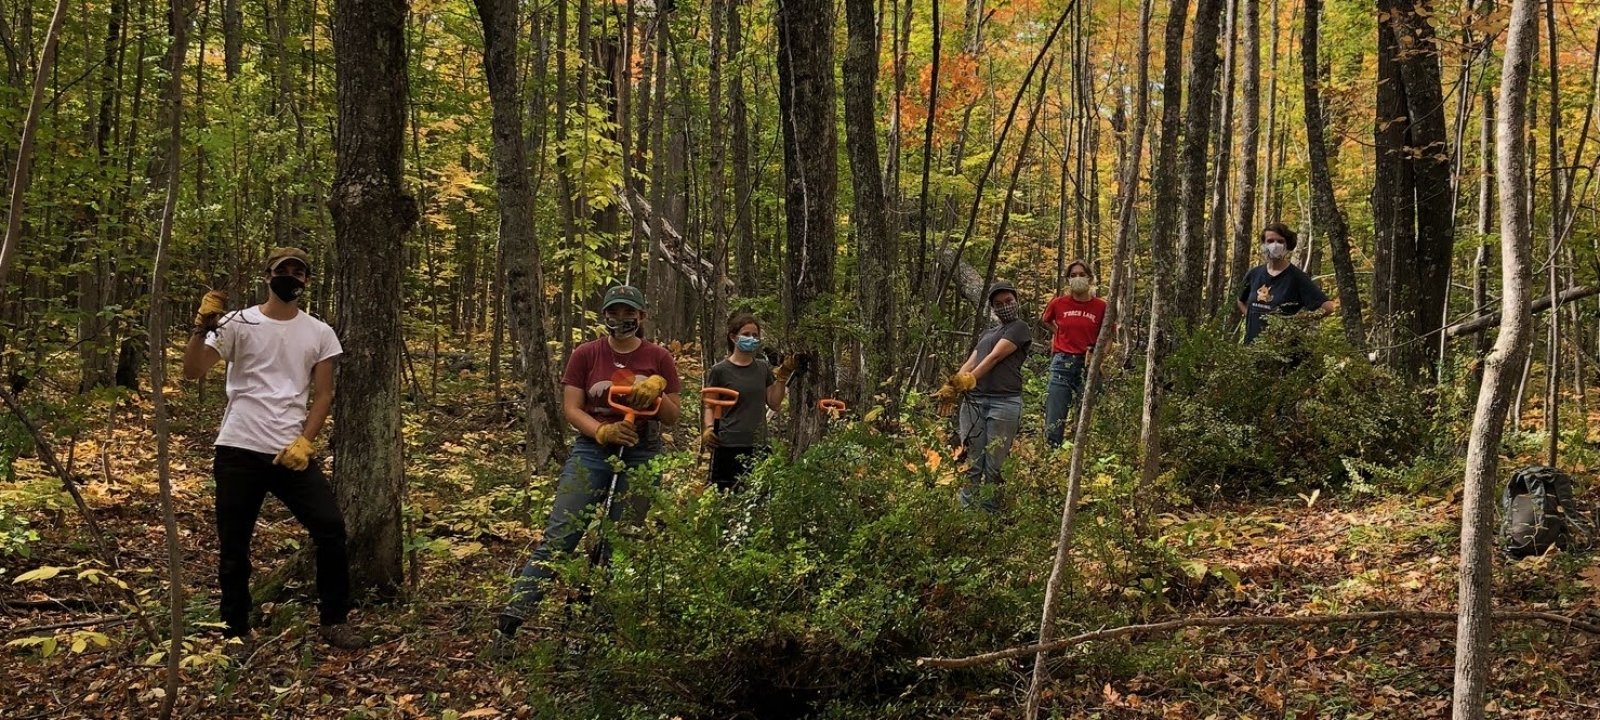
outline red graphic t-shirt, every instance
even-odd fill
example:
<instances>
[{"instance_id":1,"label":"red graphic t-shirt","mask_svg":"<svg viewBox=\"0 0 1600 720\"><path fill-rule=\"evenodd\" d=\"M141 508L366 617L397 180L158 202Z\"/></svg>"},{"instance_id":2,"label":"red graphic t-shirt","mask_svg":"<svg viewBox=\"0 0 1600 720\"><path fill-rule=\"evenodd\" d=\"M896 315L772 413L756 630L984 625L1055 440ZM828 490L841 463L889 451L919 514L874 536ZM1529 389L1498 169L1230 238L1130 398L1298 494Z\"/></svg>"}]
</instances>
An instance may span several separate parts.
<instances>
[{"instance_id":1,"label":"red graphic t-shirt","mask_svg":"<svg viewBox=\"0 0 1600 720\"><path fill-rule=\"evenodd\" d=\"M1055 298L1048 304L1042 317L1042 322L1054 324L1055 330L1052 342L1052 353L1084 354L1096 342L1107 305L1103 298L1093 297L1086 301L1078 301L1069 294Z\"/></svg>"},{"instance_id":2,"label":"red graphic t-shirt","mask_svg":"<svg viewBox=\"0 0 1600 720\"><path fill-rule=\"evenodd\" d=\"M615 353L606 337L582 344L574 350L568 360L562 376L562 384L583 389L586 396L585 409L590 415L603 422L621 419L621 413L610 407L607 402L605 390L612 384L625 385L655 375L660 375L668 382L664 394L681 392L681 384L674 359L668 350L657 344L645 340L635 351L624 354Z\"/></svg>"}]
</instances>

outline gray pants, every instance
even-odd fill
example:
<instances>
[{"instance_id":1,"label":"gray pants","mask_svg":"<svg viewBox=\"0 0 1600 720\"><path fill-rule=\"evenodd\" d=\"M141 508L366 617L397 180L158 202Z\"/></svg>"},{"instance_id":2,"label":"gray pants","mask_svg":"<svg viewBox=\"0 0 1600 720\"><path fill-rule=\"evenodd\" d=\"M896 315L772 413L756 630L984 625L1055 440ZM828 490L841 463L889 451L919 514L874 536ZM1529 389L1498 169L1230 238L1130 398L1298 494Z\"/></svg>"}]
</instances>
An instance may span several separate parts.
<instances>
[{"instance_id":1,"label":"gray pants","mask_svg":"<svg viewBox=\"0 0 1600 720\"><path fill-rule=\"evenodd\" d=\"M966 507L978 502L985 511L997 511L1000 506L1000 493L1001 471L1019 429L1023 399L1019 396L969 396L961 404L958 420L958 431L968 459L967 481L960 493L961 502Z\"/></svg>"}]
</instances>

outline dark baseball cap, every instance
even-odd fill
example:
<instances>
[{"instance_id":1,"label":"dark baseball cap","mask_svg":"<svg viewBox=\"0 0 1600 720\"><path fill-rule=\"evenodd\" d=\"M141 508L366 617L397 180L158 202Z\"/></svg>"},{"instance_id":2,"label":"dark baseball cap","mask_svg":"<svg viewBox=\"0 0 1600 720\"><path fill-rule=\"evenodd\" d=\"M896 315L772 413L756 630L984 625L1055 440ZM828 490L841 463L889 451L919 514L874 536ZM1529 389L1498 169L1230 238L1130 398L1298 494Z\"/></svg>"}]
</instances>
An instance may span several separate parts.
<instances>
[{"instance_id":1,"label":"dark baseball cap","mask_svg":"<svg viewBox=\"0 0 1600 720\"><path fill-rule=\"evenodd\" d=\"M283 263L292 260L300 263L309 275L312 271L309 255L302 249L294 247L278 247L271 251L266 262L266 271L270 273Z\"/></svg>"},{"instance_id":2,"label":"dark baseball cap","mask_svg":"<svg viewBox=\"0 0 1600 720\"><path fill-rule=\"evenodd\" d=\"M998 293L1008 291L1012 293L1020 300L1020 294L1014 285L1008 282L1002 281L998 281L991 286L987 294L986 298L992 301L993 297Z\"/></svg>"},{"instance_id":3,"label":"dark baseball cap","mask_svg":"<svg viewBox=\"0 0 1600 720\"><path fill-rule=\"evenodd\" d=\"M645 296L638 288L627 285L620 285L610 288L605 294L602 305L602 311L616 304L622 304L643 311L645 307Z\"/></svg>"}]
</instances>

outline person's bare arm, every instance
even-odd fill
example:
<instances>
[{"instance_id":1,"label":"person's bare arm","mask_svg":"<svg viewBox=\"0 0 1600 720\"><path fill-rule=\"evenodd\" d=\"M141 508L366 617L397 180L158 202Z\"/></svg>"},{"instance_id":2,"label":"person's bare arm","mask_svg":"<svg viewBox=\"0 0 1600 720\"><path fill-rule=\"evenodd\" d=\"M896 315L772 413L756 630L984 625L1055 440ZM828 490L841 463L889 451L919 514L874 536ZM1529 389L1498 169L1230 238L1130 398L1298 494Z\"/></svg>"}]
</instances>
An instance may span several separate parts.
<instances>
[{"instance_id":1,"label":"person's bare arm","mask_svg":"<svg viewBox=\"0 0 1600 720\"><path fill-rule=\"evenodd\" d=\"M1001 338L987 356L971 371L975 378L982 378L999 362L1014 352L1018 346L1008 339Z\"/></svg>"},{"instance_id":2,"label":"person's bare arm","mask_svg":"<svg viewBox=\"0 0 1600 720\"><path fill-rule=\"evenodd\" d=\"M221 358L217 350L206 343L206 333L193 333L190 337L185 349L183 359L183 375L186 380L197 380L203 377Z\"/></svg>"},{"instance_id":3,"label":"person's bare arm","mask_svg":"<svg viewBox=\"0 0 1600 720\"><path fill-rule=\"evenodd\" d=\"M661 395L660 408L655 418L666 425L675 425L681 417L681 398L679 393L670 393Z\"/></svg>"},{"instance_id":4,"label":"person's bare arm","mask_svg":"<svg viewBox=\"0 0 1600 720\"><path fill-rule=\"evenodd\" d=\"M960 368L959 372L972 373L978 364L978 360L976 350L974 350Z\"/></svg>"},{"instance_id":5,"label":"person's bare arm","mask_svg":"<svg viewBox=\"0 0 1600 720\"><path fill-rule=\"evenodd\" d=\"M563 417L570 425L582 435L593 438L601 423L584 410L585 394L583 389L568 385L563 385Z\"/></svg>"},{"instance_id":6,"label":"person's bare arm","mask_svg":"<svg viewBox=\"0 0 1600 720\"><path fill-rule=\"evenodd\" d=\"M1248 309L1246 305L1243 301L1236 301L1236 310L1238 314L1242 316L1247 314Z\"/></svg>"},{"instance_id":7,"label":"person's bare arm","mask_svg":"<svg viewBox=\"0 0 1600 720\"><path fill-rule=\"evenodd\" d=\"M313 442L323 428L331 412L331 407L334 391L334 358L327 358L315 364L312 371L313 401L301 436Z\"/></svg>"},{"instance_id":8,"label":"person's bare arm","mask_svg":"<svg viewBox=\"0 0 1600 720\"><path fill-rule=\"evenodd\" d=\"M774 411L776 411L780 409L786 397L787 386L787 382L781 382L775 381L766 388L766 399L767 407Z\"/></svg>"}]
</instances>

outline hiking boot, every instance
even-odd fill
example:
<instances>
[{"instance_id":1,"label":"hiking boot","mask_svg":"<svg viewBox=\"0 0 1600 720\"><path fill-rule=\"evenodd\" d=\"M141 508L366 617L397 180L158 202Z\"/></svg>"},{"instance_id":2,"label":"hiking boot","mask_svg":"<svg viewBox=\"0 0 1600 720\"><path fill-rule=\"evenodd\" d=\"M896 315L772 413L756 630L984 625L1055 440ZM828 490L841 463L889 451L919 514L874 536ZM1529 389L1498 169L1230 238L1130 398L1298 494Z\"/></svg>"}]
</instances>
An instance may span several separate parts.
<instances>
[{"instance_id":1,"label":"hiking boot","mask_svg":"<svg viewBox=\"0 0 1600 720\"><path fill-rule=\"evenodd\" d=\"M480 656L483 660L493 663L505 662L515 657L517 648L515 643L514 636L497 629L491 631L491 639L487 646L480 652Z\"/></svg>"},{"instance_id":2,"label":"hiking boot","mask_svg":"<svg viewBox=\"0 0 1600 720\"><path fill-rule=\"evenodd\" d=\"M336 648L344 650L359 650L367 648L370 644L369 640L347 624L341 624L321 626L318 632L323 641Z\"/></svg>"}]
</instances>

